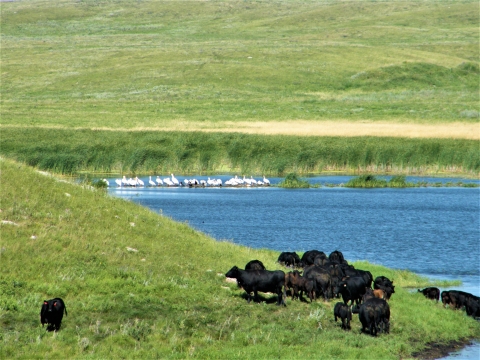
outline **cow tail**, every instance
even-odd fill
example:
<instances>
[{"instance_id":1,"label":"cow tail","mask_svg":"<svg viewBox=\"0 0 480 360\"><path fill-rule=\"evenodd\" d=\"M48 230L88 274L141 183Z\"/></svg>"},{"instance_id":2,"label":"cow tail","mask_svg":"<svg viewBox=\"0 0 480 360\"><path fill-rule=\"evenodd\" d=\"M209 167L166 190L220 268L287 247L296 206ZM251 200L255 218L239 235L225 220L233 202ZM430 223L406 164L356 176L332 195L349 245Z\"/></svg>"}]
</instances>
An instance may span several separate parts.
<instances>
[{"instance_id":1,"label":"cow tail","mask_svg":"<svg viewBox=\"0 0 480 360\"><path fill-rule=\"evenodd\" d=\"M67 310L65 304L64 305L65 315L68 315Z\"/></svg>"}]
</instances>

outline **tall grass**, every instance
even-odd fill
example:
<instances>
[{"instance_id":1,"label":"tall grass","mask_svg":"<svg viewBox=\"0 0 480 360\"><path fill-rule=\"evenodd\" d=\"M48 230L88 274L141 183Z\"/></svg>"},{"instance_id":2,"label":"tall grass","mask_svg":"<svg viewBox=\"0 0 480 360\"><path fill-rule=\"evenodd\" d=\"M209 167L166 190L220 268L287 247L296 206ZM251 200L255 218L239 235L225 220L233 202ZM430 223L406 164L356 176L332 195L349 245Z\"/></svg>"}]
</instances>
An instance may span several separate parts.
<instances>
[{"instance_id":1,"label":"tall grass","mask_svg":"<svg viewBox=\"0 0 480 360\"><path fill-rule=\"evenodd\" d=\"M439 172L479 174L480 168L480 154L477 141L468 140L383 138L373 137L341 138L331 137L267 136L232 133L172 132L133 132L3 127L0 139L0 154L39 168L65 174L75 174L82 171L125 173L168 173L172 171L183 173L232 172L281 175L293 172L300 174L337 170L349 172L418 174Z\"/></svg>"},{"instance_id":2,"label":"tall grass","mask_svg":"<svg viewBox=\"0 0 480 360\"><path fill-rule=\"evenodd\" d=\"M225 282L224 274L234 265L242 266L252 259L260 259L268 269L278 269L278 252L241 247L226 241L216 241L184 224L175 222L130 202L108 196L104 190L69 183L52 176L45 176L22 164L0 159L1 242L0 255L0 358L252 358L300 358L322 356L329 358L371 358L373 353L378 358L407 358L430 342L443 342L480 336L479 324L463 312L447 309L403 288L429 285L428 281L406 271L389 269L364 262L355 263L356 267L372 271L374 276L384 275L394 280L397 287L390 303L392 315L391 334L374 338L361 333L358 318L354 317L351 332L344 332L333 319L333 302L318 301L312 304L287 300L287 308L274 306L275 298L262 293L265 302L259 305L247 303L237 285ZM50 333L40 326L38 314L43 300L58 296L65 300L68 312L58 333Z\"/></svg>"}]
</instances>

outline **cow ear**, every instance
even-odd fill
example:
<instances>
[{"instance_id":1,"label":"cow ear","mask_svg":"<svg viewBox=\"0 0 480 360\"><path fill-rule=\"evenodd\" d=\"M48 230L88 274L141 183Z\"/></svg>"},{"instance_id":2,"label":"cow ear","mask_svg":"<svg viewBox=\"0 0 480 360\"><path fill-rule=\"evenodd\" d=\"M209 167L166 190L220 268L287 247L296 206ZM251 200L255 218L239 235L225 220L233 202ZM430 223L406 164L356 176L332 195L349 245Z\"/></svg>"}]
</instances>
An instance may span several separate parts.
<instances>
[{"instance_id":1,"label":"cow ear","mask_svg":"<svg viewBox=\"0 0 480 360\"><path fill-rule=\"evenodd\" d=\"M57 301L56 303L55 301L53 305L56 306L57 305Z\"/></svg>"}]
</instances>

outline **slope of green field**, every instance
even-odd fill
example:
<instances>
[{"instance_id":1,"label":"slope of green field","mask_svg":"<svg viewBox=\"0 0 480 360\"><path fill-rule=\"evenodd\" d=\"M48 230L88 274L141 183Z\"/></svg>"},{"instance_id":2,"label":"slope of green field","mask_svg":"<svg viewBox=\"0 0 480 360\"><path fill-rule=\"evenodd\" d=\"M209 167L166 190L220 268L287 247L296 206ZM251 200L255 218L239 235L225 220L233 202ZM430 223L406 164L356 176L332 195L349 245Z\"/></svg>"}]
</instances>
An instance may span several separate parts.
<instances>
[{"instance_id":1,"label":"slope of green field","mask_svg":"<svg viewBox=\"0 0 480 360\"><path fill-rule=\"evenodd\" d=\"M205 1L55 1L36 0L1 3L1 124L73 127L140 128L183 124L186 131L189 121L217 122L222 121L322 120L327 119L415 122L479 122L479 50L478 43L479 1Z\"/></svg>"},{"instance_id":2,"label":"slope of green field","mask_svg":"<svg viewBox=\"0 0 480 360\"><path fill-rule=\"evenodd\" d=\"M448 309L404 288L428 285L426 280L405 271L393 270L363 262L355 263L356 267L395 279L396 291L390 302L391 312L391 333L375 338L361 333L358 318L354 316L351 332L344 332L333 318L334 301L309 303L287 300L287 307L274 306L275 297L264 293L262 304L247 304L238 285L225 282L225 274L234 264L243 267L249 260L259 259L270 269L279 269L277 252L266 250L256 250L234 245L227 241L216 241L184 224L175 222L130 202L108 196L105 192L70 183L8 160L0 159L1 242L0 247L0 357L30 359L63 358L301 358L321 356L327 358L406 358L425 347L427 343L441 343L480 336L480 324L462 312ZM39 315L42 301L54 297L64 298L68 312L58 333L50 333L40 326Z\"/></svg>"}]
</instances>

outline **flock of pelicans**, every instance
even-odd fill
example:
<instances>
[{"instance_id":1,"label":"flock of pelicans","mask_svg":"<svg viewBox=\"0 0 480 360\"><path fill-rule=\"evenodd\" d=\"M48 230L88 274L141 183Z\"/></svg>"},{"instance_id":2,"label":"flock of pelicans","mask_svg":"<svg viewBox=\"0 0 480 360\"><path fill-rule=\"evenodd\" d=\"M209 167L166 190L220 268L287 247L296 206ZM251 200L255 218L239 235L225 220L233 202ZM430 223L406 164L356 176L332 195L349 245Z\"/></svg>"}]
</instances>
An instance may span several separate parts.
<instances>
[{"instance_id":1,"label":"flock of pelicans","mask_svg":"<svg viewBox=\"0 0 480 360\"><path fill-rule=\"evenodd\" d=\"M245 186L249 187L254 186L270 186L270 182L264 175L262 180L255 180L252 176L248 179L243 175L243 179L236 176L228 180L223 183L221 179L210 179L210 176L207 180L187 179L180 181L172 174L170 175L172 176L163 178L163 179L158 175L155 180L152 180L152 176L149 176L149 180L147 185L145 185L145 182L137 177L128 179L124 175L122 179L115 179L115 184L119 187L142 187L146 186L154 187L166 186L171 187L178 187L182 186L191 187L220 187L225 186L236 187ZM111 183L106 179L103 180L109 187Z\"/></svg>"}]
</instances>

